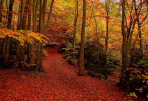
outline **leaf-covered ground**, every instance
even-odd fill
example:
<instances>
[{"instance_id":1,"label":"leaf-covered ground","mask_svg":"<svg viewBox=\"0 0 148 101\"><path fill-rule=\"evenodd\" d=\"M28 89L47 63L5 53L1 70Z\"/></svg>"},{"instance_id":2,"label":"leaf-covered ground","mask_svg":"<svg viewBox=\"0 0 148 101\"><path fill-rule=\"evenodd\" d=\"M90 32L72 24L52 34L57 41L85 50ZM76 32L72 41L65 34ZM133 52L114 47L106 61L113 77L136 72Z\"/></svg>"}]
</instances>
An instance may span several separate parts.
<instances>
[{"instance_id":1,"label":"leaf-covered ground","mask_svg":"<svg viewBox=\"0 0 148 101\"><path fill-rule=\"evenodd\" d=\"M86 76L78 76L78 68L75 67L69 64L68 63L67 61L62 58L60 58L64 55L58 53L56 48L51 48L47 50L48 55L43 62L43 66L46 71L45 73L31 72L23 72L16 68L8 69L0 69L0 101L53 101L53 100L57 101L61 100L66 101L96 101L128 101L128 97L124 96L124 92L119 89L114 82L109 81L105 80L100 80Z\"/></svg>"}]
</instances>

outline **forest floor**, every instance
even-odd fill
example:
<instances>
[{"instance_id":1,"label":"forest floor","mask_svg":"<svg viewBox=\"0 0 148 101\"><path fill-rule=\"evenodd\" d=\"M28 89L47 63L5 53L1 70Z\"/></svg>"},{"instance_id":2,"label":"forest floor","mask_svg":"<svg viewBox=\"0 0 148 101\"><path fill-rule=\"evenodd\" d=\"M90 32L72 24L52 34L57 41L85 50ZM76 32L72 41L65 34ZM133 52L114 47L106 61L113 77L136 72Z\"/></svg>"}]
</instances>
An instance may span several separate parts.
<instances>
[{"instance_id":1,"label":"forest floor","mask_svg":"<svg viewBox=\"0 0 148 101\"><path fill-rule=\"evenodd\" d=\"M43 68L47 71L39 73L34 71L32 72L22 71L16 68L8 69L0 69L0 101L55 101L86 101L127 101L129 100L128 96L124 96L125 92L124 92L115 84L118 82L117 75L119 74L115 74L112 76L108 78L111 80L107 80L101 79L99 80L86 75L87 76L79 76L78 73L78 67L76 66L70 65L66 60L62 58L60 58L64 56L56 51L59 49L54 47L55 48L46 48L48 54L46 58L44 59L43 64ZM144 101L144 99L139 100Z\"/></svg>"}]
</instances>

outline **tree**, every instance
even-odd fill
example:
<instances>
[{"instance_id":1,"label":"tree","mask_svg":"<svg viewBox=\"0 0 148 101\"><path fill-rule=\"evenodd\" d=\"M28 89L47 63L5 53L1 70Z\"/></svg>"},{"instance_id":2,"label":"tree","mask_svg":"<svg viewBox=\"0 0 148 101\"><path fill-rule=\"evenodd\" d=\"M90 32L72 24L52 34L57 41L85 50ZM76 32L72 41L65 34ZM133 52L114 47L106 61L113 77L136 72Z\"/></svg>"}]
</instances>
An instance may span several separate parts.
<instances>
[{"instance_id":1,"label":"tree","mask_svg":"<svg viewBox=\"0 0 148 101\"><path fill-rule=\"evenodd\" d=\"M86 0L83 0L83 17L82 24L81 37L81 42L80 51L79 64L79 75L84 75L84 45L85 31L86 17Z\"/></svg>"},{"instance_id":2,"label":"tree","mask_svg":"<svg viewBox=\"0 0 148 101\"><path fill-rule=\"evenodd\" d=\"M139 46L140 44L140 58L143 59L143 52L142 37L142 28L143 24L146 19L148 15L148 6L146 5L148 5L146 1L147 0L139 0L137 4L137 1L135 0L133 0L134 4L134 7L137 21L138 27L139 40L140 38L139 42L140 40ZM146 10L146 14L145 15L143 14ZM144 17L141 17L142 16Z\"/></svg>"},{"instance_id":3,"label":"tree","mask_svg":"<svg viewBox=\"0 0 148 101\"><path fill-rule=\"evenodd\" d=\"M74 29L73 42L73 52L75 49L75 44L76 32L76 28L78 16L78 0L75 0L75 16L74 25Z\"/></svg>"},{"instance_id":4,"label":"tree","mask_svg":"<svg viewBox=\"0 0 148 101\"><path fill-rule=\"evenodd\" d=\"M6 39L4 39L4 45L3 46L4 51L3 52L4 52L3 54L4 57L3 58L4 58L4 62L3 62L3 65L6 65L7 62L8 62L8 58L9 58L9 47L10 47L10 38L7 36ZM12 22L12 13L11 12L13 11L13 4L14 4L14 0L10 0L10 3L9 3L9 14L8 14L8 22L7 22L7 27L9 29L11 28L11 22ZM5 52L4 51L5 51Z\"/></svg>"},{"instance_id":5,"label":"tree","mask_svg":"<svg viewBox=\"0 0 148 101\"><path fill-rule=\"evenodd\" d=\"M105 1L106 5L106 31L105 44L105 60L107 64L107 55L108 45L108 41L109 27L109 6L108 8L109 1L107 0Z\"/></svg>"},{"instance_id":6,"label":"tree","mask_svg":"<svg viewBox=\"0 0 148 101\"><path fill-rule=\"evenodd\" d=\"M49 24L50 21L52 10L54 2L54 0L52 0L50 6L50 10L48 16L47 24L46 25L45 31L46 33L48 29L50 22Z\"/></svg>"},{"instance_id":7,"label":"tree","mask_svg":"<svg viewBox=\"0 0 148 101\"><path fill-rule=\"evenodd\" d=\"M125 30L125 16L126 18L125 13L125 0L122 0L122 34L123 38L122 51L122 74L123 72L126 68L127 63L126 59L127 60L126 46L126 44L127 38Z\"/></svg>"},{"instance_id":8,"label":"tree","mask_svg":"<svg viewBox=\"0 0 148 101\"><path fill-rule=\"evenodd\" d=\"M135 15L133 15L134 9L134 4L132 3L130 4L131 8L129 11L129 9L127 10L125 6L126 4L129 8L129 5L126 3L129 3L125 1L127 0L122 0L122 35L123 39L122 48L122 74L123 72L127 67L128 69L127 58L128 60L129 49L131 45L131 41L135 27L136 21L138 19L135 19ZM126 13L128 13L128 16L126 16Z\"/></svg>"},{"instance_id":9,"label":"tree","mask_svg":"<svg viewBox=\"0 0 148 101\"><path fill-rule=\"evenodd\" d=\"M0 22L2 22L2 17L3 13L2 15L3 4L3 0L0 0Z\"/></svg>"},{"instance_id":10,"label":"tree","mask_svg":"<svg viewBox=\"0 0 148 101\"><path fill-rule=\"evenodd\" d=\"M46 22L43 20L45 20L45 16L47 3L47 0L44 0L43 4L42 5L42 0L40 0L40 11L39 24L39 31L40 33L44 33L44 25L46 25L42 22ZM36 65L38 70L41 70L42 66L42 54L43 46L39 40L37 43L37 47L36 51L37 49L36 54Z\"/></svg>"},{"instance_id":11,"label":"tree","mask_svg":"<svg viewBox=\"0 0 148 101\"><path fill-rule=\"evenodd\" d=\"M33 64L34 54L34 42L33 44L27 43L27 61L29 64ZM30 30L31 30L31 6L32 0L28 0L28 5L27 3L28 7L27 11L28 9L28 24L27 29ZM35 6L34 2L35 3L34 1L33 4L33 12L34 12L35 12L34 10ZM34 14L35 13L33 13L33 17L34 17ZM32 19L37 19L35 18L34 18ZM33 24L34 24L34 23L33 22ZM33 30L34 32L34 29Z\"/></svg>"}]
</instances>

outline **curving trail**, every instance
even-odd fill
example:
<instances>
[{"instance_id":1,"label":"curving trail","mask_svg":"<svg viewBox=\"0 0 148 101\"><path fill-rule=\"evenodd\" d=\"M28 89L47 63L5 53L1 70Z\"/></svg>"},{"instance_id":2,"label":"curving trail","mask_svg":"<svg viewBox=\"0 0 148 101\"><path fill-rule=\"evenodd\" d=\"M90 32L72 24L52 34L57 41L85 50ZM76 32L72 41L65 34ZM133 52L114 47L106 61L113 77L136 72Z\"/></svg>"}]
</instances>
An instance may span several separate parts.
<instances>
[{"instance_id":1,"label":"curving trail","mask_svg":"<svg viewBox=\"0 0 148 101\"><path fill-rule=\"evenodd\" d=\"M23 72L19 70L15 69L3 69L5 70L0 69L0 101L51 101L102 101L128 101L123 92L117 87L115 83L109 81L103 80L99 80L92 78L88 76L78 76L77 72L76 74L77 68L67 63L67 61L62 58L60 58L64 55L58 53L57 50L58 48L53 47L55 48L46 48L48 55L43 62L43 66L46 71L46 73L40 73L39 76L36 72L34 73L28 73L27 75Z\"/></svg>"}]
</instances>

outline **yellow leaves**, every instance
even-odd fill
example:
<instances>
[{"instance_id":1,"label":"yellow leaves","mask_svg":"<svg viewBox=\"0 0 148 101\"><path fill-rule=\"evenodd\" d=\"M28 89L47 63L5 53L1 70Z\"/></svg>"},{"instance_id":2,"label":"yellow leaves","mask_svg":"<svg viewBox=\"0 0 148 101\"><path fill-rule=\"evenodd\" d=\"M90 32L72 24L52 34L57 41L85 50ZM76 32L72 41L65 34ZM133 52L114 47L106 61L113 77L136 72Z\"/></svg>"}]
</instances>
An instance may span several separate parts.
<instances>
[{"instance_id":1,"label":"yellow leaves","mask_svg":"<svg viewBox=\"0 0 148 101\"><path fill-rule=\"evenodd\" d=\"M25 38L28 38L29 37L31 40L27 40L31 42L35 40L32 39L35 39L41 42L42 43L46 43L48 39L45 35L38 33L37 33L30 31L26 31L27 36L29 36Z\"/></svg>"},{"instance_id":2,"label":"yellow leaves","mask_svg":"<svg viewBox=\"0 0 148 101\"><path fill-rule=\"evenodd\" d=\"M1 28L0 26L0 38L4 38L6 36L11 37L17 40L19 40L21 45L23 45L26 40L28 43L37 43L34 41L38 41L37 40L41 42L42 43L48 42L46 41L48 40L46 36L42 35L41 33L37 33L27 30L18 30L14 31L6 28Z\"/></svg>"}]
</instances>

